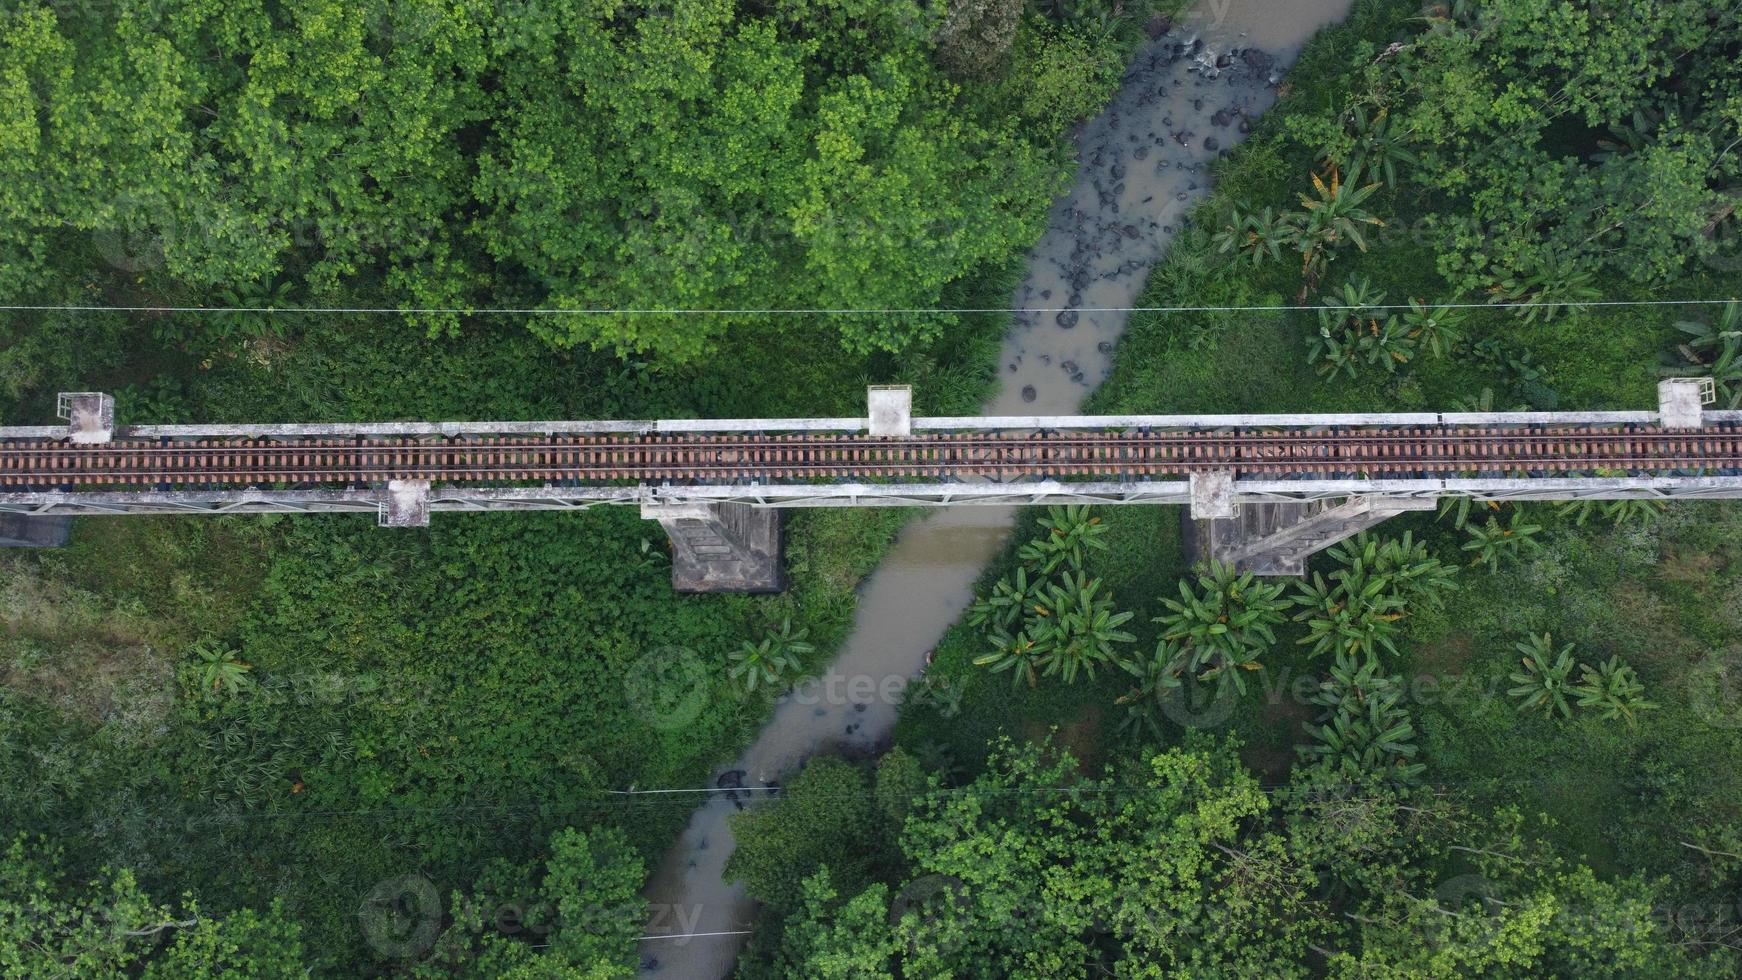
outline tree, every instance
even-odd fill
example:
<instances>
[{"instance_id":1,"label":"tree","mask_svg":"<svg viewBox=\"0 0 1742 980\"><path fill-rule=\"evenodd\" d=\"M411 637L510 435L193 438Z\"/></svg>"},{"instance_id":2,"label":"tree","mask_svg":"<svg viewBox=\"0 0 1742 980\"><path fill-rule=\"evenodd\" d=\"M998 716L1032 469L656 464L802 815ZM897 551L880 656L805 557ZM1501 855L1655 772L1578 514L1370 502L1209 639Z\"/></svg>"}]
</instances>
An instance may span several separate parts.
<instances>
[{"instance_id":1,"label":"tree","mask_svg":"<svg viewBox=\"0 0 1742 980\"><path fill-rule=\"evenodd\" d=\"M993 74L1000 65L1015 39L1023 8L1023 0L951 0L945 20L938 33L936 58L940 67L954 79L965 81L984 79Z\"/></svg>"},{"instance_id":2,"label":"tree","mask_svg":"<svg viewBox=\"0 0 1742 980\"><path fill-rule=\"evenodd\" d=\"M1566 644L1556 652L1549 634L1531 636L1515 646L1522 655L1522 670L1512 672L1509 676L1516 686L1508 690L1508 695L1519 699L1518 710L1522 712L1538 710L1551 719L1558 713L1562 719L1570 718L1573 712L1566 698L1573 691L1569 676L1573 668L1573 644Z\"/></svg>"},{"instance_id":3,"label":"tree","mask_svg":"<svg viewBox=\"0 0 1742 980\"><path fill-rule=\"evenodd\" d=\"M805 641L808 631L803 629L794 632L791 627L791 619L784 619L778 631L768 631L760 642L744 641L740 648L727 655L730 661L729 674L747 692L754 692L761 683L771 686L787 682L800 665L800 657L814 652L814 646Z\"/></svg>"},{"instance_id":4,"label":"tree","mask_svg":"<svg viewBox=\"0 0 1742 980\"><path fill-rule=\"evenodd\" d=\"M1634 670L1617 656L1612 656L1595 667L1580 663L1580 681L1570 687L1570 692L1578 697L1577 705L1581 708L1591 708L1600 711L1600 717L1606 720L1623 718L1630 729L1636 725L1636 712L1655 709L1658 705L1641 697L1645 689Z\"/></svg>"},{"instance_id":5,"label":"tree","mask_svg":"<svg viewBox=\"0 0 1742 980\"><path fill-rule=\"evenodd\" d=\"M1464 526L1469 538L1462 546L1463 550L1474 553L1470 565L1485 565L1492 571L1497 571L1503 562L1519 560L1525 553L1541 549L1542 545L1534 537L1542 531L1541 526L1524 522L1522 512L1514 510L1505 525L1490 516L1484 524L1471 523Z\"/></svg>"},{"instance_id":6,"label":"tree","mask_svg":"<svg viewBox=\"0 0 1742 980\"><path fill-rule=\"evenodd\" d=\"M1198 572L1196 591L1184 579L1179 584L1180 599L1160 598L1169 611L1152 620L1163 629L1154 661L1165 665L1173 677L1189 671L1202 681L1220 677L1219 683L1231 683L1243 694L1246 686L1241 672L1258 669L1257 658L1277 642L1273 628L1286 619L1282 585L1262 582L1250 573L1239 573L1229 564L1213 561Z\"/></svg>"},{"instance_id":7,"label":"tree","mask_svg":"<svg viewBox=\"0 0 1742 980\"><path fill-rule=\"evenodd\" d=\"M726 862L724 878L741 883L752 897L780 912L797 908L804 898L804 881L825 865L839 886L853 893L867 886L890 856L887 823L873 796L872 787L863 769L839 759L824 757L812 759L798 775L783 787L778 801L772 805L742 811L731 818L736 848Z\"/></svg>"},{"instance_id":8,"label":"tree","mask_svg":"<svg viewBox=\"0 0 1742 980\"><path fill-rule=\"evenodd\" d=\"M138 885L131 871L103 871L96 879L76 881L64 866L62 852L45 841L18 835L0 853L0 966L9 975L39 977L123 978L135 976L165 978L242 975L269 978L306 976L299 926L285 918L283 907L275 904L263 913L242 909L223 916L205 915L191 899L181 911L152 900Z\"/></svg>"}]
</instances>

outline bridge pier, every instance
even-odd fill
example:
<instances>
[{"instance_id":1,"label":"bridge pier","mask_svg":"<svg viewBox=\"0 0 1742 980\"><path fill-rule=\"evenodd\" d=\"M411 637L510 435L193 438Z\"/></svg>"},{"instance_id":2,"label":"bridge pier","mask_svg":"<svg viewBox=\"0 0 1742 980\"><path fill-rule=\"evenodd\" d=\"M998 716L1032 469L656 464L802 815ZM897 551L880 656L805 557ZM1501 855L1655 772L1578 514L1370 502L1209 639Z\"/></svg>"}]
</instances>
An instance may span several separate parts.
<instances>
[{"instance_id":1,"label":"bridge pier","mask_svg":"<svg viewBox=\"0 0 1742 980\"><path fill-rule=\"evenodd\" d=\"M1327 501L1242 504L1232 518L1196 519L1191 511L1186 514L1185 527L1188 556L1193 562L1211 558L1233 565L1237 570L1261 576L1301 576L1310 557L1404 512L1434 510L1437 502L1430 499L1355 496L1334 505Z\"/></svg>"},{"instance_id":2,"label":"bridge pier","mask_svg":"<svg viewBox=\"0 0 1742 980\"><path fill-rule=\"evenodd\" d=\"M0 512L0 547L29 548L46 548L63 547L69 542L73 518L69 516L42 516Z\"/></svg>"},{"instance_id":3,"label":"bridge pier","mask_svg":"<svg viewBox=\"0 0 1742 980\"><path fill-rule=\"evenodd\" d=\"M658 520L672 543L672 580L674 589L681 593L775 593L785 588L782 560L782 531L780 510L739 503L703 504L677 504L643 503L640 510L644 519Z\"/></svg>"}]
</instances>

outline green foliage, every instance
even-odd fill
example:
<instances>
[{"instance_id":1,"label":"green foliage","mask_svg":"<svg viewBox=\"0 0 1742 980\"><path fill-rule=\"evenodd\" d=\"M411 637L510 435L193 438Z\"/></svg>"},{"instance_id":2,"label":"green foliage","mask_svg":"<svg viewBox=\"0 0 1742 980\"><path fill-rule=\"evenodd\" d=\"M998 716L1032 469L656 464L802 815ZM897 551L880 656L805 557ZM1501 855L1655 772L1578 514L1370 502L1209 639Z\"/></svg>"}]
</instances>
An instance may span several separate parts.
<instances>
[{"instance_id":1,"label":"green foliage","mask_svg":"<svg viewBox=\"0 0 1742 980\"><path fill-rule=\"evenodd\" d=\"M963 81L982 79L994 73L1013 43L1023 10L1024 0L951 0L943 23L938 32L936 58L939 65L952 78Z\"/></svg>"},{"instance_id":2,"label":"green foliage","mask_svg":"<svg viewBox=\"0 0 1742 980\"><path fill-rule=\"evenodd\" d=\"M196 645L192 651L193 657L189 667L197 689L208 695L234 694L247 689L253 683L248 675L252 666L239 659L236 651L209 641Z\"/></svg>"},{"instance_id":3,"label":"green foliage","mask_svg":"<svg viewBox=\"0 0 1742 980\"><path fill-rule=\"evenodd\" d=\"M741 882L752 897L778 911L791 911L803 900L803 881L826 864L835 880L855 892L869 883L884 863L893 860L887 818L874 795L872 782L861 768L842 760L824 757L811 760L800 774L784 786L777 803L743 811L732 817L733 836L738 845L726 862L725 879Z\"/></svg>"},{"instance_id":4,"label":"green foliage","mask_svg":"<svg viewBox=\"0 0 1742 980\"><path fill-rule=\"evenodd\" d=\"M1099 538L1107 529L1087 507L1052 507L1039 523L1043 533L1019 549L1021 564L969 608L966 622L982 629L992 649L974 658L975 665L1011 673L1013 686L1036 686L1040 677L1059 675L1066 684L1074 683L1081 672L1093 680L1098 667L1118 662L1114 645L1134 642L1135 636L1120 629L1135 614L1117 611L1099 579L1090 579L1083 567L1092 551L1106 550Z\"/></svg>"},{"instance_id":5,"label":"green foliage","mask_svg":"<svg viewBox=\"0 0 1742 980\"><path fill-rule=\"evenodd\" d=\"M1152 620L1163 629L1153 662L1164 665L1173 678L1189 671L1201 681L1220 677L1219 683L1231 683L1243 694L1246 686L1241 672L1259 669L1258 658L1277 642L1273 628L1285 621L1287 605L1281 584L1262 582L1250 573L1237 573L1231 565L1212 561L1198 573L1196 591L1183 579L1179 584L1180 599L1160 598L1168 612ZM1136 671L1141 679L1147 667L1141 665Z\"/></svg>"},{"instance_id":6,"label":"green foliage","mask_svg":"<svg viewBox=\"0 0 1742 980\"><path fill-rule=\"evenodd\" d=\"M1742 302L1731 301L1725 305L1716 321L1678 321L1674 326L1689 337L1674 349L1681 359L1675 371L1688 376L1713 378L1720 405L1733 410L1742 407Z\"/></svg>"},{"instance_id":7,"label":"green foliage","mask_svg":"<svg viewBox=\"0 0 1742 980\"><path fill-rule=\"evenodd\" d=\"M638 894L647 873L643 862L621 830L603 827L587 829L566 828L553 834L542 867L522 867L499 861L487 868L470 893L455 892L448 908L451 918L413 975L432 978L447 976L582 977L604 980L633 977L638 957L638 941L647 920L648 902Z\"/></svg>"},{"instance_id":8,"label":"green foliage","mask_svg":"<svg viewBox=\"0 0 1742 980\"><path fill-rule=\"evenodd\" d=\"M1655 709L1660 706L1642 698L1644 687L1633 668L1622 662L1618 656L1612 656L1595 668L1585 664L1580 665L1580 681L1569 689L1578 697L1578 707L1598 709L1601 718L1608 720L1622 718L1631 729L1636 723L1636 712Z\"/></svg>"},{"instance_id":9,"label":"green foliage","mask_svg":"<svg viewBox=\"0 0 1742 980\"><path fill-rule=\"evenodd\" d=\"M1509 676L1516 686L1508 690L1508 694L1520 700L1517 706L1520 713L1538 710L1551 719L1558 713L1562 719L1570 718L1573 712L1566 698L1573 691L1570 676L1574 663L1572 654L1573 644L1566 644L1557 651L1553 646L1550 635L1532 636L1515 646L1522 655L1522 670L1512 672Z\"/></svg>"},{"instance_id":10,"label":"green foliage","mask_svg":"<svg viewBox=\"0 0 1742 980\"><path fill-rule=\"evenodd\" d=\"M760 642L744 641L740 648L729 654L729 676L747 692L753 692L761 685L773 686L787 684L800 665L802 657L814 652L814 645L804 641L808 631L804 629L793 631L790 618L783 620L779 629L768 631Z\"/></svg>"},{"instance_id":11,"label":"green foliage","mask_svg":"<svg viewBox=\"0 0 1742 980\"><path fill-rule=\"evenodd\" d=\"M1047 513L1037 521L1043 533L1019 549L1019 558L1041 576L1050 575L1062 567L1074 571L1082 569L1092 551L1105 551L1107 546L1101 538L1108 529L1087 505L1048 506Z\"/></svg>"},{"instance_id":12,"label":"green foliage","mask_svg":"<svg viewBox=\"0 0 1742 980\"><path fill-rule=\"evenodd\" d=\"M283 907L275 902L264 914L244 909L222 917L203 916L195 902L180 912L152 900L137 884L131 871L104 872L100 878L81 883L70 879L60 850L41 840L15 836L0 855L0 965L9 976L119 978L142 976L155 978L226 976L290 977L304 975L299 927L285 919Z\"/></svg>"},{"instance_id":13,"label":"green foliage","mask_svg":"<svg viewBox=\"0 0 1742 980\"><path fill-rule=\"evenodd\" d=\"M1539 525L1525 523L1522 511L1514 509L1504 524L1490 516L1484 524L1468 523L1464 525L1468 540L1462 546L1463 550L1472 553L1471 565L1486 566L1492 573L1504 563L1521 560L1524 555L1540 550L1543 544L1535 537L1544 529Z\"/></svg>"},{"instance_id":14,"label":"green foliage","mask_svg":"<svg viewBox=\"0 0 1742 980\"><path fill-rule=\"evenodd\" d=\"M1316 743L1296 747L1303 760L1320 762L1353 780L1370 775L1397 782L1413 782L1427 767L1416 761L1415 731L1408 712L1401 702L1404 693L1402 677L1381 675L1377 659L1370 656L1362 658L1340 653L1327 679L1312 696L1312 702L1326 709L1316 723L1303 726Z\"/></svg>"},{"instance_id":15,"label":"green foliage","mask_svg":"<svg viewBox=\"0 0 1742 980\"><path fill-rule=\"evenodd\" d=\"M1294 602L1303 609L1294 618L1306 624L1307 634L1297 642L1311 647L1311 655L1359 658L1375 657L1382 650L1398 655L1394 639L1399 631L1398 623L1405 615L1403 598L1390 591L1388 580L1361 565L1333 572L1329 583L1318 573L1300 584Z\"/></svg>"}]
</instances>

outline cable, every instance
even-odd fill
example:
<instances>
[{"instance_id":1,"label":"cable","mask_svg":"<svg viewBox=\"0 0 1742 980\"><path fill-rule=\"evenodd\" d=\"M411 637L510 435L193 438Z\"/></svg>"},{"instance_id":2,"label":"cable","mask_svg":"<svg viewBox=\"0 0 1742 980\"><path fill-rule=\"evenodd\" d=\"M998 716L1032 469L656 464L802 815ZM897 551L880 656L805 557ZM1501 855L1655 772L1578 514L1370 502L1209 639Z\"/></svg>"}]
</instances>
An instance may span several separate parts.
<instances>
[{"instance_id":1,"label":"cable","mask_svg":"<svg viewBox=\"0 0 1742 980\"><path fill-rule=\"evenodd\" d=\"M1410 310L1411 304L1384 304L1358 306L1326 304L1195 306L934 308L674 308L670 309L640 308L598 309L453 307L443 308L385 307L265 307L29 305L0 304L0 311L33 312L204 314L465 315L503 315L559 317L674 316L911 316L949 314L1144 313L1299 312L1322 310ZM1719 306L1739 301L1734 299L1605 300L1556 302L1538 301L1428 304L1435 309L1498 309L1622 307Z\"/></svg>"}]
</instances>

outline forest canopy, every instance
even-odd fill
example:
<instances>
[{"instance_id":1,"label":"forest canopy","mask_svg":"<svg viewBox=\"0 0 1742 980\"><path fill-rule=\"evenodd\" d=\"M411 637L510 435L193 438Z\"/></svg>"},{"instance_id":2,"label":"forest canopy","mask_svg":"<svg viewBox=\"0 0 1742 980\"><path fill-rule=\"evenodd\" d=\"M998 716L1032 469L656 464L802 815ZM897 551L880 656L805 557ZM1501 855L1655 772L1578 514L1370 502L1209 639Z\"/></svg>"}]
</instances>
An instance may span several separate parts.
<instances>
[{"instance_id":1,"label":"forest canopy","mask_svg":"<svg viewBox=\"0 0 1742 980\"><path fill-rule=\"evenodd\" d=\"M1017 253L1036 237L1062 172L1062 126L1094 106L1118 74L1118 60L1037 19L937 46L946 10L911 0L680 0L654 7L609 0L306 0L140 0L54 5L31 0L0 16L0 292L12 302L216 306L366 305L424 309L517 308L710 309L935 307L946 284ZM549 343L695 359L748 317L525 318ZM829 327L851 351L890 350L938 333L944 319L841 318ZM459 315L436 312L411 318L434 332L457 330Z\"/></svg>"}]
</instances>

